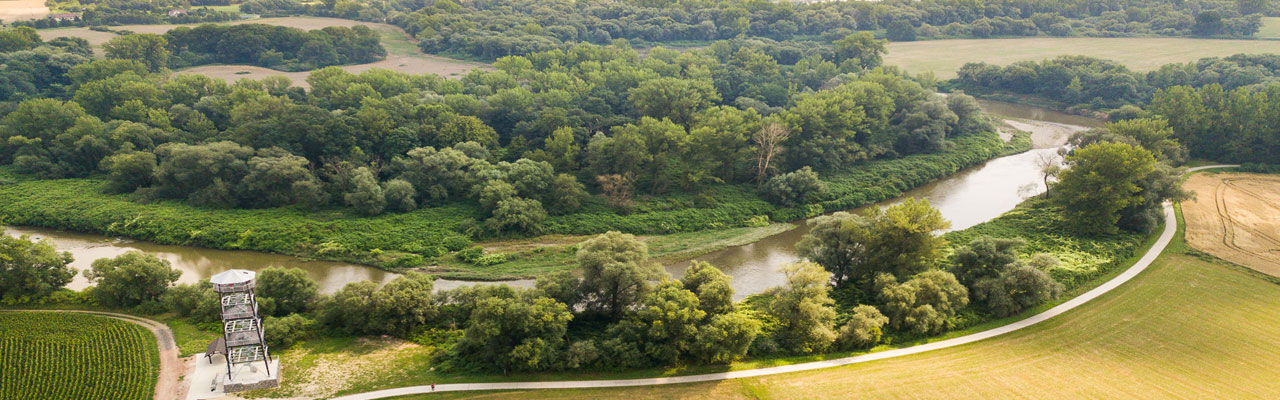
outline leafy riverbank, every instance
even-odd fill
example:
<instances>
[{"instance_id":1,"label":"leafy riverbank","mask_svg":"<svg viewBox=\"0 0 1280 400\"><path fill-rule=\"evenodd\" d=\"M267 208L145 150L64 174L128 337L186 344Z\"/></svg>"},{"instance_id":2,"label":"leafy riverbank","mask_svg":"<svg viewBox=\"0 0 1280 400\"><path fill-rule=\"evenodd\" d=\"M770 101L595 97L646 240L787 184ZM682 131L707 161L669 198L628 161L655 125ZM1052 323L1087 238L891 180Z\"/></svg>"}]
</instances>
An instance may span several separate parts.
<instances>
[{"instance_id":1,"label":"leafy riverbank","mask_svg":"<svg viewBox=\"0 0 1280 400\"><path fill-rule=\"evenodd\" d=\"M530 246L504 255L488 265L464 262L449 254L470 247L483 213L477 205L461 202L396 214L364 216L343 208L309 209L297 206L260 209L226 209L195 207L178 201L136 202L127 195L102 194L103 179L33 180L8 173L0 175L0 223L42 227L126 237L160 243L222 249L256 250L312 258L353 262L395 270L434 264L428 270L445 277L475 279L503 279L529 277L572 266L556 260L571 256L571 246ZM1005 146L994 132L955 138L946 151L857 164L823 177L832 193L824 202L793 207L779 207L760 198L752 185L714 185L699 194L681 194L637 199L633 212L623 215L608 207L601 198L590 198L578 213L547 218L546 232L563 235L587 235L613 230L646 235L680 234L667 241L670 250L654 254L659 257L690 257L732 244L722 233L735 228L734 236L751 235L781 229L769 221L783 222L883 200L999 155Z\"/></svg>"}]
</instances>

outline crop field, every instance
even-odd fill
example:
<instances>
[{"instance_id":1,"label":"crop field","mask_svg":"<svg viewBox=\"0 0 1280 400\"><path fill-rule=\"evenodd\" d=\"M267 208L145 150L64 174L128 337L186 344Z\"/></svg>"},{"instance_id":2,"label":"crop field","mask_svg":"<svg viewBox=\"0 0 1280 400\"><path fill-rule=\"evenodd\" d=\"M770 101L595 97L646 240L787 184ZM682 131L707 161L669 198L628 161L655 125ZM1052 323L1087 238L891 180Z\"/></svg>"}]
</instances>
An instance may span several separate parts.
<instances>
[{"instance_id":1,"label":"crop field","mask_svg":"<svg viewBox=\"0 0 1280 400\"><path fill-rule=\"evenodd\" d=\"M0 0L0 22L9 22L19 20L33 19L42 17L51 12L43 0Z\"/></svg>"},{"instance_id":2,"label":"crop field","mask_svg":"<svg viewBox=\"0 0 1280 400\"><path fill-rule=\"evenodd\" d=\"M1184 202L1184 211L1187 223L1187 241L1194 248L1270 275L1280 276L1280 176L1252 174L1202 174L1193 175L1184 186L1197 194L1195 199Z\"/></svg>"},{"instance_id":3,"label":"crop field","mask_svg":"<svg viewBox=\"0 0 1280 400\"><path fill-rule=\"evenodd\" d=\"M334 18L306 17L285 17L257 19L231 22L229 24L255 23L291 27L306 30L313 30L333 26L349 27L359 25L368 26L381 34L383 45L389 53L384 60L365 64L342 66L346 71L358 73L374 68L387 69L410 74L422 74L431 73L446 77L459 77L476 68L490 68L485 64L453 59L425 54L421 52L413 41L399 28L391 25ZM231 82L240 79L259 79L269 76L286 76L297 86L309 87L305 80L310 72L284 72L251 65L205 65L182 70L177 73L199 74ZM114 33L93 31L86 28L41 29L40 34L43 40L70 36L84 38L97 48L118 35ZM130 25L113 27L112 30L162 34L181 25Z\"/></svg>"},{"instance_id":4,"label":"crop field","mask_svg":"<svg viewBox=\"0 0 1280 400\"><path fill-rule=\"evenodd\" d=\"M159 365L154 336L144 328L128 322L97 316L67 313L3 312L0 316L0 399L152 399Z\"/></svg>"},{"instance_id":5,"label":"crop field","mask_svg":"<svg viewBox=\"0 0 1280 400\"><path fill-rule=\"evenodd\" d=\"M960 67L969 62L985 62L1004 66L1019 61L1038 61L1063 55L1084 55L1116 61L1136 71L1149 71L1170 63L1194 61L1204 57L1227 56L1240 53L1280 53L1280 41L1260 40L1231 40L1176 38L1056 38L1035 37L1008 39L973 39L939 40L889 43L884 64L900 66L913 73L933 72L941 79L953 79Z\"/></svg>"},{"instance_id":6,"label":"crop field","mask_svg":"<svg viewBox=\"0 0 1280 400\"><path fill-rule=\"evenodd\" d=\"M1280 281L1188 250L1179 238L1150 268L1129 282L1084 306L1038 325L986 341L906 357L808 372L697 384L615 389L465 393L416 397L422 399L467 398L665 399L684 398L717 399L806 399L851 398L887 399L1018 398L1070 399L1083 398L1133 399L1170 398L1273 398L1280 390L1280 346L1280 312Z\"/></svg>"}]
</instances>

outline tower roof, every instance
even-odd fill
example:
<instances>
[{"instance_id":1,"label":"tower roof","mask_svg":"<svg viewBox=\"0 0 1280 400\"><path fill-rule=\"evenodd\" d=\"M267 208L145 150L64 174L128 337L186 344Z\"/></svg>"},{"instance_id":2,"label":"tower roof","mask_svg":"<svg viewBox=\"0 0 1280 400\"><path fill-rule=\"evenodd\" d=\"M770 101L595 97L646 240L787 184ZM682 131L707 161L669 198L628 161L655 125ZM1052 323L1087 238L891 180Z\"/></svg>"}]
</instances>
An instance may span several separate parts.
<instances>
[{"instance_id":1,"label":"tower roof","mask_svg":"<svg viewBox=\"0 0 1280 400\"><path fill-rule=\"evenodd\" d=\"M253 281L257 274L253 271L238 269L232 269L217 274L210 278L210 282L216 285L231 285L245 283Z\"/></svg>"}]
</instances>

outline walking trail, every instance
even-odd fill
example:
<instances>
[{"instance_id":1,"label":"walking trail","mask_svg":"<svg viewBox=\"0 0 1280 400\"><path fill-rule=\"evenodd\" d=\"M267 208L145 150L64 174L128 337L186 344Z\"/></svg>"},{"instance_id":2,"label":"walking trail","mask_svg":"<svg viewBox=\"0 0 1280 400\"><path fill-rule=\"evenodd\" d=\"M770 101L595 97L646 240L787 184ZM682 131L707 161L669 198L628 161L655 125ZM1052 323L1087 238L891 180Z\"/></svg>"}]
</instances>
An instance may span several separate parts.
<instances>
[{"instance_id":1,"label":"walking trail","mask_svg":"<svg viewBox=\"0 0 1280 400\"><path fill-rule=\"evenodd\" d=\"M695 375L638 379L525 382L503 382L436 385L434 389L429 385L388 389L337 397L332 400L368 400L436 392L506 390L600 388L692 383L779 374L819 369L905 356L967 344L1012 332L1040 323L1080 306L1118 287L1144 271L1163 251L1175 236L1178 226L1175 213L1171 204L1164 204L1164 211L1166 224L1158 240L1133 266L1109 281L1081 295L1034 316L1000 327L960 337L910 347L836 359L757 369ZM1206 169L1235 167L1239 165L1215 165L1190 168L1187 173Z\"/></svg>"},{"instance_id":2,"label":"walking trail","mask_svg":"<svg viewBox=\"0 0 1280 400\"><path fill-rule=\"evenodd\" d=\"M152 320L125 314L107 312L74 310L0 310L8 312L64 312L100 315L133 323L148 329L155 337L159 349L160 373L157 379L153 400L169 400L182 398L185 390L179 388L179 378L185 371L185 365L178 359L179 351L171 330L164 324Z\"/></svg>"}]
</instances>

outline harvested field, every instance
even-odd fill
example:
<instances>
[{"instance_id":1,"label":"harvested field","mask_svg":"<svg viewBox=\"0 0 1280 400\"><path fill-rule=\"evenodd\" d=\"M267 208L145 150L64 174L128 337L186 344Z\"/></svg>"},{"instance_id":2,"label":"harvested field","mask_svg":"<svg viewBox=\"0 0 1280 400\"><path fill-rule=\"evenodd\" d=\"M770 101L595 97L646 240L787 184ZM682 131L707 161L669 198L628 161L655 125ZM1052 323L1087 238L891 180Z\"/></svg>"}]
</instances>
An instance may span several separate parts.
<instances>
[{"instance_id":1,"label":"harvested field","mask_svg":"<svg viewBox=\"0 0 1280 400\"><path fill-rule=\"evenodd\" d=\"M26 20L40 18L50 13L50 11L43 0L0 0L0 22L10 22L20 20Z\"/></svg>"},{"instance_id":2,"label":"harvested field","mask_svg":"<svg viewBox=\"0 0 1280 400\"><path fill-rule=\"evenodd\" d=\"M970 62L985 62L1000 65L1006 65L1020 61L1038 61L1063 55L1084 55L1116 61L1136 71L1150 71L1169 63L1194 61L1204 57L1227 56L1240 53L1280 53L1280 40L1232 40L1177 38L1059 38L1031 37L1033 38L932 40L911 42L893 42L888 44L888 52L885 56L885 64L900 66L913 73L934 72L940 80L954 78L959 68Z\"/></svg>"},{"instance_id":3,"label":"harvested field","mask_svg":"<svg viewBox=\"0 0 1280 400\"><path fill-rule=\"evenodd\" d=\"M1220 174L1202 174L1192 176L1185 184L1186 189L1196 192L1197 199L1184 202L1184 213L1187 224L1186 239L1192 247L1232 262L1275 276L1280 276L1280 176L1272 175L1224 173Z\"/></svg>"},{"instance_id":4,"label":"harvested field","mask_svg":"<svg viewBox=\"0 0 1280 400\"><path fill-rule=\"evenodd\" d=\"M430 55L422 53L404 31L392 25L333 18L305 17L289 17L285 18L269 18L230 22L230 24L256 23L291 27L306 30L311 30L334 26L349 27L359 25L368 26L381 34L383 46L388 50L388 56L384 60L366 64L350 65L340 67L350 72L358 73L374 68L379 68L417 75L430 73L446 77L459 77L476 68L489 68L487 64L465 61ZM251 65L206 65L181 70L176 73L200 74L230 82L242 79L259 79L269 76L286 76L297 86L309 87L305 80L310 72L284 72ZM53 38L71 36L84 38L97 48L117 35L113 33L92 31L86 28L60 28L39 31L42 39L49 40ZM115 27L111 29L145 33L162 34L180 25L130 25Z\"/></svg>"}]
</instances>

